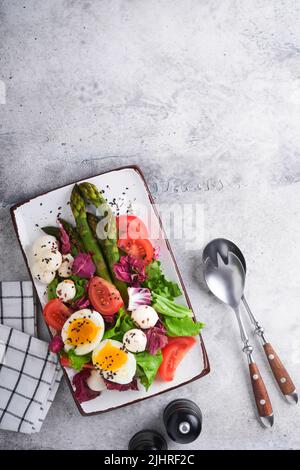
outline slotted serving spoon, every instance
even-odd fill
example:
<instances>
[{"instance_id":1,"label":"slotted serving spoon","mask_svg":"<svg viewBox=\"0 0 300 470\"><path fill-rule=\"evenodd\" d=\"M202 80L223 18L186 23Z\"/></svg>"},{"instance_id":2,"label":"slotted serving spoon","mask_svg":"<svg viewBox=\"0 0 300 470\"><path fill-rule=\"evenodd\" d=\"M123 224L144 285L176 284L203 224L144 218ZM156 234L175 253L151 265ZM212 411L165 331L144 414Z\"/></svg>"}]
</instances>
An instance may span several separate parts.
<instances>
[{"instance_id":1,"label":"slotted serving spoon","mask_svg":"<svg viewBox=\"0 0 300 470\"><path fill-rule=\"evenodd\" d=\"M257 319L252 312L246 299L244 293L241 298L251 321L254 326L255 333L260 337L262 346L275 379L283 395L290 404L296 404L298 401L298 396L296 388L289 374L272 346L265 336L265 331ZM239 248L231 241L219 237L218 239L212 240L205 248L203 252L203 262L209 257L215 264L217 261L217 255L218 253L225 262L227 262L229 253L232 253L236 255L240 261L246 275L246 262L243 254Z\"/></svg>"},{"instance_id":2,"label":"slotted serving spoon","mask_svg":"<svg viewBox=\"0 0 300 470\"><path fill-rule=\"evenodd\" d=\"M258 413L261 423L266 427L271 427L274 422L273 412L271 402L263 380L253 356L253 349L249 342L249 340L240 313L240 304L243 294L245 282L245 272L242 264L236 255L230 252L227 255L227 263L224 262L220 254L217 251L213 259L209 257L204 258L204 277L207 284L212 293L222 301L228 305L234 310L238 323L243 344L242 350L247 356L250 376L253 392Z\"/></svg>"}]
</instances>

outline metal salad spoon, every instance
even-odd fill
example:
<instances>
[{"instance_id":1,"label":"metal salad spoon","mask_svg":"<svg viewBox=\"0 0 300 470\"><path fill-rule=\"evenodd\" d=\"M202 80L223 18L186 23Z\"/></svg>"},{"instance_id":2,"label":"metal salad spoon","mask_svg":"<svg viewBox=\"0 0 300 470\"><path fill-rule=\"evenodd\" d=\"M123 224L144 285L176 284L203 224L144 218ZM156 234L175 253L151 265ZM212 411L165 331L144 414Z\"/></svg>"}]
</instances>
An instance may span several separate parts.
<instances>
[{"instance_id":1,"label":"metal salad spoon","mask_svg":"<svg viewBox=\"0 0 300 470\"><path fill-rule=\"evenodd\" d=\"M295 385L276 352L265 336L265 331L257 319L252 312L246 299L244 293L241 299L252 323L254 326L255 333L260 337L263 348L275 379L283 395L290 404L297 404L298 400L298 396ZM211 241L205 248L203 252L203 260L209 258L215 262L216 260L217 253L219 253L223 260L227 261L229 252L236 255L240 261L246 275L246 262L243 254L239 248L231 241L220 238Z\"/></svg>"},{"instance_id":2,"label":"metal salad spoon","mask_svg":"<svg viewBox=\"0 0 300 470\"><path fill-rule=\"evenodd\" d=\"M204 265L204 277L207 284L212 293L222 301L232 307L235 313L239 326L241 337L243 344L243 352L247 355L250 377L254 396L260 420L265 427L272 427L274 420L272 406L264 383L256 363L253 357L253 349L249 342L249 340L240 313L240 304L244 289L245 281L245 272L243 266L237 256L230 252L227 255L227 262L226 264L221 256L217 251L212 259L210 256L203 257Z\"/></svg>"}]
</instances>

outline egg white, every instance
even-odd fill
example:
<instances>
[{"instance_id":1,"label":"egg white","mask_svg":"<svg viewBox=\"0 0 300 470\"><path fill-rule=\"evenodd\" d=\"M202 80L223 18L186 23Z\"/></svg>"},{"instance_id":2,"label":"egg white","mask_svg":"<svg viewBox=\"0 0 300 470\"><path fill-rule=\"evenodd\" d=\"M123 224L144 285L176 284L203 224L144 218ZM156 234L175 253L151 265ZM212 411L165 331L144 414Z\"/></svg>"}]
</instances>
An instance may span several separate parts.
<instances>
[{"instance_id":1,"label":"egg white","mask_svg":"<svg viewBox=\"0 0 300 470\"><path fill-rule=\"evenodd\" d=\"M105 328L104 321L100 313L94 310L86 309L81 309L71 315L65 323L62 329L61 335L63 341L65 345L65 350L74 349L75 354L80 356L87 354L92 351L98 344L101 340L103 336ZM68 337L68 331L70 324L73 320L80 319L84 319L85 317L95 324L95 326L99 327L99 330L94 339L90 343L86 342L82 344L77 345L76 348L67 341Z\"/></svg>"},{"instance_id":2,"label":"egg white","mask_svg":"<svg viewBox=\"0 0 300 470\"><path fill-rule=\"evenodd\" d=\"M87 381L86 381L88 386L91 390L98 391L100 392L106 390L106 386L104 381L102 377L101 376L99 371L94 369L95 370L91 370L90 375L87 379Z\"/></svg>"},{"instance_id":3,"label":"egg white","mask_svg":"<svg viewBox=\"0 0 300 470\"><path fill-rule=\"evenodd\" d=\"M136 360L134 354L124 350L124 346L121 342L109 339L107 339L99 343L94 350L92 355L92 359L93 363L98 370L100 370L102 376L107 380L120 384L127 384L131 382L136 372ZM101 349L109 342L115 347L125 352L127 359L126 363L117 370L113 374L109 371L101 369L96 363L98 353L102 350Z\"/></svg>"}]
</instances>

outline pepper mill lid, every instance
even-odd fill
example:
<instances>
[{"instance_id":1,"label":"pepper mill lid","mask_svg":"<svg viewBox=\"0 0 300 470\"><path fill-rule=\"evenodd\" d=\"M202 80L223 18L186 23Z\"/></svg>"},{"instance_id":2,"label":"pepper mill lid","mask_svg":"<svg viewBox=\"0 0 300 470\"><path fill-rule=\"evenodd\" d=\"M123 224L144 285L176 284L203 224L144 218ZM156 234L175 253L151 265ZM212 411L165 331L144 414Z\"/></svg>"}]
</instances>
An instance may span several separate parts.
<instances>
[{"instance_id":1,"label":"pepper mill lid","mask_svg":"<svg viewBox=\"0 0 300 470\"><path fill-rule=\"evenodd\" d=\"M164 422L168 435L173 441L181 443L189 443L195 441L201 433L202 425L202 414L200 409L197 404L190 400L186 399L178 399L173 401L165 408L163 416Z\"/></svg>"},{"instance_id":2,"label":"pepper mill lid","mask_svg":"<svg viewBox=\"0 0 300 470\"><path fill-rule=\"evenodd\" d=\"M128 450L168 450L167 444L164 438L161 434L156 431L147 429L138 432L129 440Z\"/></svg>"}]
</instances>

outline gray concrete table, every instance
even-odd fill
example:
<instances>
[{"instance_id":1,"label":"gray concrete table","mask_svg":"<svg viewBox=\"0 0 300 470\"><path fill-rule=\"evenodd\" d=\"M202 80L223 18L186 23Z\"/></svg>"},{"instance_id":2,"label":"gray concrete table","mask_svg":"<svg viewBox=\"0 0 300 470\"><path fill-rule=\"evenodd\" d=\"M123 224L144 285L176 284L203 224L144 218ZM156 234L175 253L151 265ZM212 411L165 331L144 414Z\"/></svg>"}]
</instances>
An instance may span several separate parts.
<instances>
[{"instance_id":1,"label":"gray concrete table","mask_svg":"<svg viewBox=\"0 0 300 470\"><path fill-rule=\"evenodd\" d=\"M210 0L130 0L38 1L3 0L0 4L1 32L0 75L0 140L1 162L0 198L1 204L0 279L12 280L29 278L10 221L9 208L13 203L65 183L126 164L140 164L158 203L200 203L203 209L204 243L213 237L224 236L235 240L245 252L249 268L247 295L254 311L261 316L275 345L299 386L300 347L299 309L300 223L299 209L300 187L300 3L292 0L250 0L246 2ZM187 396L199 404L204 413L203 433L197 442L186 447L202 449L294 449L300 447L299 407L290 407L283 401L269 373L263 356L257 358L270 392L275 414L275 427L271 430L263 430L256 420L244 360L233 315L205 291L199 267L200 252L186 250L182 241L174 240L172 245L197 314L207 324L204 334L212 369L210 375L190 385L149 401L99 416L82 419L63 382L41 432L30 436L0 431L0 448L53 449L125 449L130 436L142 427L162 428L161 412L170 399Z\"/></svg>"}]
</instances>

